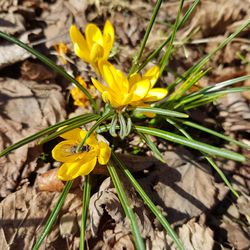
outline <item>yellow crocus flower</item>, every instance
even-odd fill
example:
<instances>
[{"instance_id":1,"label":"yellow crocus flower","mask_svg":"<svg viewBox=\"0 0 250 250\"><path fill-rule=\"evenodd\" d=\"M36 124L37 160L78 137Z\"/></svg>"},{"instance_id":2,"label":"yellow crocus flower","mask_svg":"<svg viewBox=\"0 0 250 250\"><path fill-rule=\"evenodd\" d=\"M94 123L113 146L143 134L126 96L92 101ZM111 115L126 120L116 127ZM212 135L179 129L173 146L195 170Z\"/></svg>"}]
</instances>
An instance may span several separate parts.
<instances>
[{"instance_id":1,"label":"yellow crocus flower","mask_svg":"<svg viewBox=\"0 0 250 250\"><path fill-rule=\"evenodd\" d=\"M60 179L66 181L74 179L79 176L87 175L93 170L96 165L97 161L102 165L106 165L109 160L111 154L111 150L109 146L107 141L100 135L93 134L87 139L82 151L80 152L75 152L78 146L85 137L87 131L83 130L79 128L77 128L60 135L65 140L56 145L52 151L52 155L54 159L63 163L59 169L57 174Z\"/></svg>"},{"instance_id":2,"label":"yellow crocus flower","mask_svg":"<svg viewBox=\"0 0 250 250\"><path fill-rule=\"evenodd\" d=\"M66 65L67 63L67 53L69 52L69 48L68 47L64 42L60 42L60 43L54 45L54 49L55 49L57 53L57 57L58 56L61 63L61 64Z\"/></svg>"},{"instance_id":3,"label":"yellow crocus flower","mask_svg":"<svg viewBox=\"0 0 250 250\"><path fill-rule=\"evenodd\" d=\"M72 97L74 100L74 105L81 107L86 107L89 105L89 101L85 94L76 86L74 86L70 89L70 93ZM92 86L87 87L87 85L83 78L81 76L77 76L76 79L84 88L88 89L88 90L93 98L96 98L97 96L96 89Z\"/></svg>"},{"instance_id":4,"label":"yellow crocus flower","mask_svg":"<svg viewBox=\"0 0 250 250\"><path fill-rule=\"evenodd\" d=\"M168 93L167 89L161 88L153 88L159 76L159 66L154 66L151 68L142 76L139 74L133 74L131 77L127 78L125 74L121 71L117 69L110 63L103 60L99 62L99 69L102 77L107 85L104 85L92 77L92 81L95 87L101 92L103 101L107 103L110 103L112 107L120 109L128 105L135 106L143 106L147 103L154 102L163 99Z\"/></svg>"},{"instance_id":5,"label":"yellow crocus flower","mask_svg":"<svg viewBox=\"0 0 250 250\"><path fill-rule=\"evenodd\" d=\"M94 24L91 23L86 26L85 31L85 36L81 33L75 25L72 25L70 29L70 36L72 41L74 45L74 50L76 55L86 62L91 64L94 68L99 74L98 65L98 61L101 59L107 60L108 58L114 42L115 36L114 28L108 19L104 26L103 32Z\"/></svg>"}]
</instances>

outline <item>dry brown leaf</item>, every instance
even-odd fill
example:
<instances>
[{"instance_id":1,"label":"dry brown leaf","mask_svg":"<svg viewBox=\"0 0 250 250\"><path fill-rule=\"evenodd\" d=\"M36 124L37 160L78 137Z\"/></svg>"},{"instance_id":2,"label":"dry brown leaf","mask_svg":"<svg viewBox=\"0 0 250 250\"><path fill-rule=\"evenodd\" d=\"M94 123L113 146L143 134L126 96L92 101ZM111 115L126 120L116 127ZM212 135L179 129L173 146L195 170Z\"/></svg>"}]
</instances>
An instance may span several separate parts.
<instances>
[{"instance_id":1,"label":"dry brown leaf","mask_svg":"<svg viewBox=\"0 0 250 250\"><path fill-rule=\"evenodd\" d=\"M245 250L250 248L250 239L249 234L250 236L250 230L246 228L244 231L243 227L236 223L230 220L226 219L226 221L224 218L224 221L221 226L223 228L227 231L227 234L228 240L232 245L232 247L238 250Z\"/></svg>"},{"instance_id":2,"label":"dry brown leaf","mask_svg":"<svg viewBox=\"0 0 250 250\"><path fill-rule=\"evenodd\" d=\"M64 187L64 183L59 179L57 175L58 169L52 169L42 174L37 177L37 186L40 191L58 192L62 191L63 187Z\"/></svg>"},{"instance_id":3,"label":"dry brown leaf","mask_svg":"<svg viewBox=\"0 0 250 250\"><path fill-rule=\"evenodd\" d=\"M37 62L33 62L29 60L27 60L23 62L21 66L21 74L23 79L27 80L31 80L41 82L49 80L54 80L56 75L56 73L50 70L44 65Z\"/></svg>"},{"instance_id":4,"label":"dry brown leaf","mask_svg":"<svg viewBox=\"0 0 250 250\"><path fill-rule=\"evenodd\" d=\"M225 119L222 124L224 129L227 133L239 131L249 132L250 130L250 108L246 101L241 95L240 93L231 93L218 100L218 108L220 111L220 116Z\"/></svg>"},{"instance_id":5,"label":"dry brown leaf","mask_svg":"<svg viewBox=\"0 0 250 250\"><path fill-rule=\"evenodd\" d=\"M59 87L54 85L40 85L33 82L19 81L12 79L0 79L1 89L0 87L1 104L0 114L1 124L1 130L0 146L1 150L27 136L39 131L41 129L57 122L65 118L64 104L64 100ZM37 157L42 151L41 146L35 146L35 142L29 143L29 151L28 149L28 144L13 152L6 157L0 159L1 169L1 197L5 197L9 193L16 189L23 179L28 178L31 172L35 170L37 166Z\"/></svg>"},{"instance_id":6,"label":"dry brown leaf","mask_svg":"<svg viewBox=\"0 0 250 250\"><path fill-rule=\"evenodd\" d=\"M179 228L179 235L180 239L185 247L186 250L202 250L200 249L212 250L214 246L213 233L211 229L203 225L201 225L197 223L193 220L190 221Z\"/></svg>"},{"instance_id":7,"label":"dry brown leaf","mask_svg":"<svg viewBox=\"0 0 250 250\"><path fill-rule=\"evenodd\" d=\"M248 0L241 0L243 1L233 0L229 1L225 0L218 0L216 1L201 1L201 5L196 9L196 15L192 18L191 27L200 27L200 31L202 32L202 38L211 36L215 36L220 34L224 34L226 32L228 25L243 19L247 20L250 14L245 11L250 9L250 4Z\"/></svg>"},{"instance_id":8,"label":"dry brown leaf","mask_svg":"<svg viewBox=\"0 0 250 250\"><path fill-rule=\"evenodd\" d=\"M90 204L90 222L87 231L88 243L91 249L123 249L123 247L127 249L134 249L129 220L125 216L115 190L109 178L107 178L102 184L98 192L91 197ZM134 190L126 179L121 176L121 180L126 187L126 191L132 208L136 215L140 232L145 241L146 246L147 244L147 249L166 249L167 245L166 240L166 235L164 231L162 232L157 229L158 225L154 225L154 217L148 210L143 203L137 196ZM94 240L98 238L98 241Z\"/></svg>"},{"instance_id":9,"label":"dry brown leaf","mask_svg":"<svg viewBox=\"0 0 250 250\"><path fill-rule=\"evenodd\" d=\"M167 217L171 223L179 223L196 216L200 215L202 212L207 211L217 203L225 194L227 190L224 184L218 185L215 181L214 177L211 174L211 169L209 166L200 164L194 158L186 149L179 148L175 151L167 151L164 155L164 159L168 165L160 164L154 166L145 177L141 178L141 183L145 191L152 197L154 202L162 207L167 214Z\"/></svg>"},{"instance_id":10,"label":"dry brown leaf","mask_svg":"<svg viewBox=\"0 0 250 250\"><path fill-rule=\"evenodd\" d=\"M4 45L0 46L0 69L4 68L5 67L28 58L32 55L31 54L27 52L27 51L16 45L12 44L10 45ZM30 32L25 32L25 33L21 35L19 39L23 42L26 43L28 42L28 34L29 36Z\"/></svg>"},{"instance_id":11,"label":"dry brown leaf","mask_svg":"<svg viewBox=\"0 0 250 250\"><path fill-rule=\"evenodd\" d=\"M27 249L27 250L31 249L36 239L41 232L43 226L58 198L59 194L44 192L37 193L33 188L24 187L15 193L11 194L2 201L0 205L0 213L1 221L0 219L1 228L2 242L6 241L11 250L12 249L20 250ZM66 241L61 238L60 239L58 223L57 224L42 245L40 249L50 249L54 247L54 249L68 249L67 246ZM81 198L74 194L68 194L66 201L60 214L70 213L76 217L76 211L81 211ZM0 248L4 250L9 248Z\"/></svg>"}]
</instances>

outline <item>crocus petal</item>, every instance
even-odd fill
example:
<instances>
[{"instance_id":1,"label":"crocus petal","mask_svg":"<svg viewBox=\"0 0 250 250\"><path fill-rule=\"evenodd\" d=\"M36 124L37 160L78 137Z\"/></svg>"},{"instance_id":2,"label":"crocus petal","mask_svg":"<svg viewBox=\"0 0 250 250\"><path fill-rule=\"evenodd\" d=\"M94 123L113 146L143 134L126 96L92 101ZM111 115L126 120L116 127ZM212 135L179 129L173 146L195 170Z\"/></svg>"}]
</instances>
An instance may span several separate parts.
<instances>
[{"instance_id":1,"label":"crocus petal","mask_svg":"<svg viewBox=\"0 0 250 250\"><path fill-rule=\"evenodd\" d=\"M99 141L99 150L98 161L101 165L105 165L109 161L111 154L111 150L109 146L105 143L101 141L100 143Z\"/></svg>"},{"instance_id":2,"label":"crocus petal","mask_svg":"<svg viewBox=\"0 0 250 250\"><path fill-rule=\"evenodd\" d=\"M89 49L96 43L102 46L103 46L103 37L101 32L99 28L94 24L89 24L86 26L85 33L86 39Z\"/></svg>"},{"instance_id":3,"label":"crocus petal","mask_svg":"<svg viewBox=\"0 0 250 250\"><path fill-rule=\"evenodd\" d=\"M90 173L94 168L96 164L96 157L94 157L91 161L85 162L84 162L81 160L76 161L71 163L64 163L59 169L57 173L58 177L62 180L67 181L77 178L79 176L86 175Z\"/></svg>"},{"instance_id":4,"label":"crocus petal","mask_svg":"<svg viewBox=\"0 0 250 250\"><path fill-rule=\"evenodd\" d=\"M94 168L95 167L97 162L97 158L95 157L90 161L89 161L86 163L82 165L81 165L80 169L78 173L80 176L84 176L89 174Z\"/></svg>"},{"instance_id":5,"label":"crocus petal","mask_svg":"<svg viewBox=\"0 0 250 250\"><path fill-rule=\"evenodd\" d=\"M151 80L150 81L151 85L151 89L154 86L157 81L159 77L159 73L160 71L158 66L154 66L152 67L144 74L142 78L145 79Z\"/></svg>"},{"instance_id":6,"label":"crocus petal","mask_svg":"<svg viewBox=\"0 0 250 250\"><path fill-rule=\"evenodd\" d=\"M61 137L67 140L72 140L72 138L76 141L80 142L81 140L81 133L82 129L78 128L77 128L70 130L60 135L60 137ZM62 127L57 130L60 131L61 129L67 127L65 126Z\"/></svg>"},{"instance_id":7,"label":"crocus petal","mask_svg":"<svg viewBox=\"0 0 250 250\"><path fill-rule=\"evenodd\" d=\"M130 88L137 82L141 80L141 76L137 73L133 74L129 77L129 80Z\"/></svg>"},{"instance_id":8,"label":"crocus petal","mask_svg":"<svg viewBox=\"0 0 250 250\"><path fill-rule=\"evenodd\" d=\"M88 62L89 62L89 52L88 47L86 41L84 37L74 24L70 28L70 36L72 41L74 45L74 50L77 56L78 56L84 60Z\"/></svg>"},{"instance_id":9,"label":"crocus petal","mask_svg":"<svg viewBox=\"0 0 250 250\"><path fill-rule=\"evenodd\" d=\"M70 162L77 161L75 160L79 157L80 153L75 153L75 151L77 147L78 143L74 140L66 140L61 142L54 147L52 151L52 156L55 160L63 162Z\"/></svg>"},{"instance_id":10,"label":"crocus petal","mask_svg":"<svg viewBox=\"0 0 250 250\"><path fill-rule=\"evenodd\" d=\"M145 102L152 102L160 100L166 97L168 93L168 90L163 88L154 88L150 90L147 95L143 100Z\"/></svg>"},{"instance_id":11,"label":"crocus petal","mask_svg":"<svg viewBox=\"0 0 250 250\"><path fill-rule=\"evenodd\" d=\"M103 33L104 36L111 37L109 38L112 40L108 41L108 43L111 43L113 45L115 38L115 33L114 28L110 21L108 19L105 23ZM107 41L103 41L105 42L104 46L108 44L107 43Z\"/></svg>"},{"instance_id":12,"label":"crocus petal","mask_svg":"<svg viewBox=\"0 0 250 250\"><path fill-rule=\"evenodd\" d=\"M132 101L135 102L140 100L144 98L148 93L150 89L151 85L149 80L143 80L141 81L140 81L134 84L131 90L132 94L133 92L133 97Z\"/></svg>"},{"instance_id":13,"label":"crocus petal","mask_svg":"<svg viewBox=\"0 0 250 250\"><path fill-rule=\"evenodd\" d=\"M98 81L96 79L92 78L91 77L92 82L97 90L101 93L104 93L102 92L107 91L107 87L106 87Z\"/></svg>"},{"instance_id":14,"label":"crocus petal","mask_svg":"<svg viewBox=\"0 0 250 250\"><path fill-rule=\"evenodd\" d=\"M109 20L107 20L104 27L103 34L103 40L104 54L103 58L106 60L108 59L109 55L110 52L112 48L114 43L115 37L114 27L112 25Z\"/></svg>"},{"instance_id":15,"label":"crocus petal","mask_svg":"<svg viewBox=\"0 0 250 250\"><path fill-rule=\"evenodd\" d=\"M97 60L103 57L103 47L97 43L94 43L90 50L90 60L93 62L99 61Z\"/></svg>"}]
</instances>

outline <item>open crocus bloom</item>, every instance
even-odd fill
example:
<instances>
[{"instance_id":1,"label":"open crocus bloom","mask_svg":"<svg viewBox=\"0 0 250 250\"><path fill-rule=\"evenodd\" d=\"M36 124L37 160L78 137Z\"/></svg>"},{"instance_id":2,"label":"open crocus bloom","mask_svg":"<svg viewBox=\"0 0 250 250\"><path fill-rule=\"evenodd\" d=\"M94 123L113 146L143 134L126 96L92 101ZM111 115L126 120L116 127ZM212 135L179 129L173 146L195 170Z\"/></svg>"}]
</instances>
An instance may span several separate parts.
<instances>
[{"instance_id":1,"label":"open crocus bloom","mask_svg":"<svg viewBox=\"0 0 250 250\"><path fill-rule=\"evenodd\" d=\"M114 28L108 19L104 25L103 34L101 31L96 25L91 23L86 26L85 31L85 36L79 31L75 25L72 25L70 29L70 36L72 41L74 45L74 50L76 55L86 62L91 64L94 68L94 69L98 71L98 61L101 59L107 60L113 45L115 37Z\"/></svg>"},{"instance_id":2,"label":"open crocus bloom","mask_svg":"<svg viewBox=\"0 0 250 250\"><path fill-rule=\"evenodd\" d=\"M83 130L79 128L76 128L61 135L65 140L56 145L52 151L52 155L54 159L63 163L58 171L58 177L63 180L66 181L74 179L79 176L87 175L93 170L96 165L97 161L102 165L106 165L109 160L111 154L111 150L106 140L100 135L96 136L95 134L90 135L83 147L83 149L81 152L77 152L76 150L78 146L85 137L87 131Z\"/></svg>"},{"instance_id":3,"label":"open crocus bloom","mask_svg":"<svg viewBox=\"0 0 250 250\"><path fill-rule=\"evenodd\" d=\"M104 85L92 77L92 81L95 87L101 92L104 102L109 103L115 108L122 108L127 105L138 106L144 105L149 102L154 102L163 99L167 95L168 91L163 88L153 88L159 76L159 66L154 66L151 68L142 76L138 74L134 74L128 79L123 72L115 68L113 65L106 61L102 60L103 61L99 61L99 69L101 74L107 85Z\"/></svg>"}]
</instances>

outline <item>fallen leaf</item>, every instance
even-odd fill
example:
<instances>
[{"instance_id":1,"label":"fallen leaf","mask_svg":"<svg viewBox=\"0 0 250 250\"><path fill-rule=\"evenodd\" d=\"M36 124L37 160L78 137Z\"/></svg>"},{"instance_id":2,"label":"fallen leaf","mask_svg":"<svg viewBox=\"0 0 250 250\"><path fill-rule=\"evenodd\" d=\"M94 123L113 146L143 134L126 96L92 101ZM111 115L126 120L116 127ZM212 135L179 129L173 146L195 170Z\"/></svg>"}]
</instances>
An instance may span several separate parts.
<instances>
[{"instance_id":1,"label":"fallen leaf","mask_svg":"<svg viewBox=\"0 0 250 250\"><path fill-rule=\"evenodd\" d=\"M63 187L64 187L64 183L59 179L57 175L58 169L52 169L42 174L37 177L37 186L40 191L58 192L62 191Z\"/></svg>"}]
</instances>

